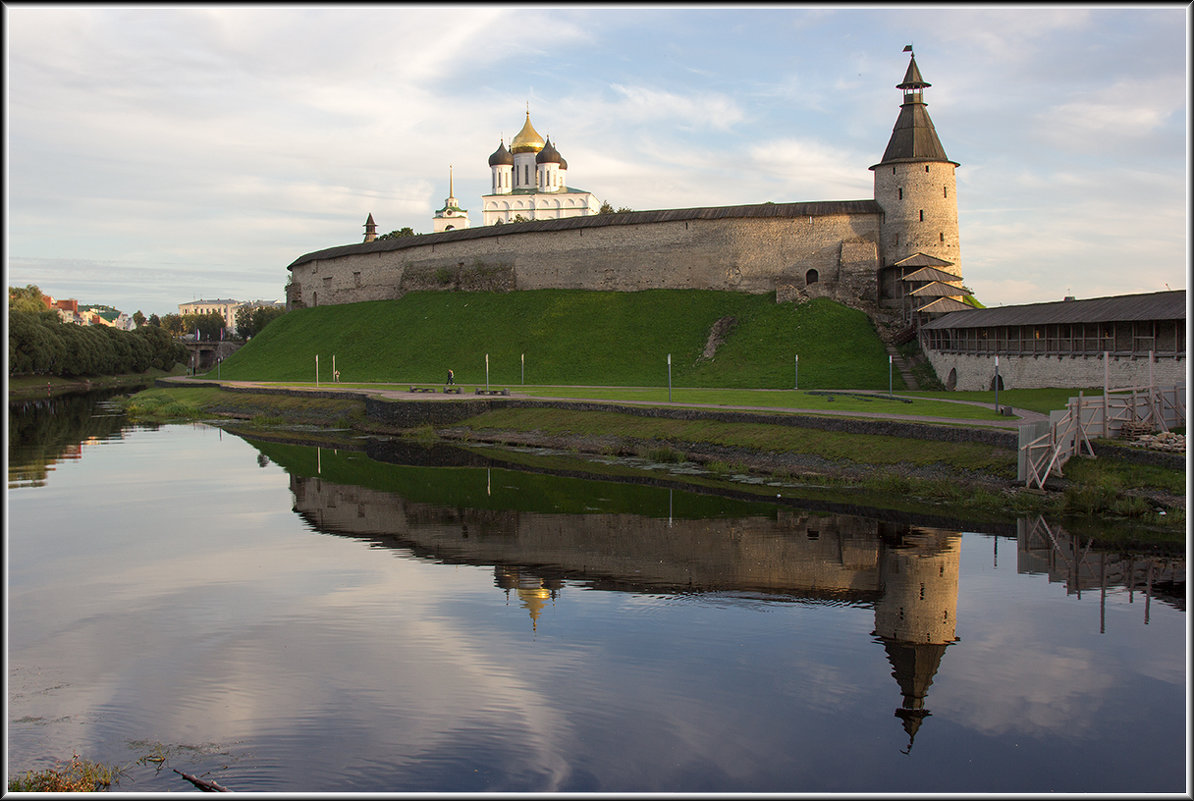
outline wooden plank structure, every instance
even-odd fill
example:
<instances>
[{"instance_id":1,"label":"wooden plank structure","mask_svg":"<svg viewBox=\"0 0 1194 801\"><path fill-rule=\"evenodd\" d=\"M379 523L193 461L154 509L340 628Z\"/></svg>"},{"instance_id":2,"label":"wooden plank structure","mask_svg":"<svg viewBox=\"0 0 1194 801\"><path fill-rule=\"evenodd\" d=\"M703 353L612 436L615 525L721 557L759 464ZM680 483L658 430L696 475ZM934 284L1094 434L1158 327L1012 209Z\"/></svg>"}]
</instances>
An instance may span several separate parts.
<instances>
[{"instance_id":1,"label":"wooden plank structure","mask_svg":"<svg viewBox=\"0 0 1194 801\"><path fill-rule=\"evenodd\" d=\"M961 285L962 277L939 268L952 266L952 262L919 252L891 265L889 269L897 272L899 276L898 286L893 287L900 295L901 315L905 323L914 327L928 320L953 311L969 310L973 307L963 302L962 298L972 294Z\"/></svg>"},{"instance_id":2,"label":"wooden plank structure","mask_svg":"<svg viewBox=\"0 0 1194 801\"><path fill-rule=\"evenodd\" d=\"M1186 425L1185 385L1158 387L1154 386L1105 389L1102 396L1079 396L1070 398L1065 409L1051 412L1049 420L1022 425L1019 430L1018 478L1028 487L1042 489L1050 476L1062 476L1064 463L1084 449L1090 457L1095 456L1091 441L1092 437L1111 438L1126 432L1137 433L1142 430L1155 431L1168 431L1172 428Z\"/></svg>"}]
</instances>

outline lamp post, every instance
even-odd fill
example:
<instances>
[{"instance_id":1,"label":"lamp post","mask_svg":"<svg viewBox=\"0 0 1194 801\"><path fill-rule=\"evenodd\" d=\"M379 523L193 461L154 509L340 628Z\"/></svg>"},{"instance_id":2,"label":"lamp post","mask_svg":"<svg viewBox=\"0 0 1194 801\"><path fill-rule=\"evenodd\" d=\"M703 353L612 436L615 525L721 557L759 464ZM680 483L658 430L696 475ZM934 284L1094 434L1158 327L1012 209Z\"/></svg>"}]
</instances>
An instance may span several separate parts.
<instances>
[{"instance_id":1,"label":"lamp post","mask_svg":"<svg viewBox=\"0 0 1194 801\"><path fill-rule=\"evenodd\" d=\"M668 374L668 402L671 403L672 399L672 392L671 355L669 352L667 356Z\"/></svg>"},{"instance_id":2,"label":"lamp post","mask_svg":"<svg viewBox=\"0 0 1194 801\"><path fill-rule=\"evenodd\" d=\"M795 355L794 374L794 390L798 390L798 376L799 358L798 354Z\"/></svg>"},{"instance_id":3,"label":"lamp post","mask_svg":"<svg viewBox=\"0 0 1194 801\"><path fill-rule=\"evenodd\" d=\"M889 398L893 397L892 396L892 386L893 360L893 356L889 354Z\"/></svg>"},{"instance_id":4,"label":"lamp post","mask_svg":"<svg viewBox=\"0 0 1194 801\"><path fill-rule=\"evenodd\" d=\"M998 397L1000 380L999 379L999 364L998 355L995 355L994 360L995 371L994 388L994 399L996 412L999 413L999 408Z\"/></svg>"}]
</instances>

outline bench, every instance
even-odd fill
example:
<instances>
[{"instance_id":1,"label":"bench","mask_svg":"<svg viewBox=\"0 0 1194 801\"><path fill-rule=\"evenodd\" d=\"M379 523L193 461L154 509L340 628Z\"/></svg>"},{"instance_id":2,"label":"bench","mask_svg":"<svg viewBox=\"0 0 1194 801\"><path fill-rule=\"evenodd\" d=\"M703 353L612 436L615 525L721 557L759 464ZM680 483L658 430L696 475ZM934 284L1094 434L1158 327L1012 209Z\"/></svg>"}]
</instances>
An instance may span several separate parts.
<instances>
[{"instance_id":1,"label":"bench","mask_svg":"<svg viewBox=\"0 0 1194 801\"><path fill-rule=\"evenodd\" d=\"M501 395L508 396L510 393L509 389L485 389L477 388L475 390L475 394L482 395Z\"/></svg>"},{"instance_id":2,"label":"bench","mask_svg":"<svg viewBox=\"0 0 1194 801\"><path fill-rule=\"evenodd\" d=\"M449 394L461 394L461 388L456 386L446 386L443 390L444 393Z\"/></svg>"},{"instance_id":3,"label":"bench","mask_svg":"<svg viewBox=\"0 0 1194 801\"><path fill-rule=\"evenodd\" d=\"M428 392L428 393L437 391L435 387L424 387L410 386L410 392Z\"/></svg>"}]
</instances>

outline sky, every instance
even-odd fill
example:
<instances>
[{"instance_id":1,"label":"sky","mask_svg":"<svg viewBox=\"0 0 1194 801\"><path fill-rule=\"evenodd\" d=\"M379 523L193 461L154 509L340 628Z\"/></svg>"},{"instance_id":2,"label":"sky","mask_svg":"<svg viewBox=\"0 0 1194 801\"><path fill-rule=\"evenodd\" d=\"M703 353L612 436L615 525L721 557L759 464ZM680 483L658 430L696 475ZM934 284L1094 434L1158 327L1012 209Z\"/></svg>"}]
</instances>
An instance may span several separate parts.
<instances>
[{"instance_id":1,"label":"sky","mask_svg":"<svg viewBox=\"0 0 1194 801\"><path fill-rule=\"evenodd\" d=\"M956 173L963 283L987 306L1185 289L1189 263L1189 9L1183 5L736 6L284 5L55 5L7 3L5 14L6 263L9 287L36 284L49 295L162 316L195 299L284 300L287 266L304 253L363 240L365 218L372 213L380 233L407 227L424 234L447 196L450 166L456 197L480 226L480 196L490 188L489 155L521 129L528 107L532 123L568 159L568 184L632 210L873 198L873 173L897 120L910 43L924 79L927 108Z\"/></svg>"}]
</instances>

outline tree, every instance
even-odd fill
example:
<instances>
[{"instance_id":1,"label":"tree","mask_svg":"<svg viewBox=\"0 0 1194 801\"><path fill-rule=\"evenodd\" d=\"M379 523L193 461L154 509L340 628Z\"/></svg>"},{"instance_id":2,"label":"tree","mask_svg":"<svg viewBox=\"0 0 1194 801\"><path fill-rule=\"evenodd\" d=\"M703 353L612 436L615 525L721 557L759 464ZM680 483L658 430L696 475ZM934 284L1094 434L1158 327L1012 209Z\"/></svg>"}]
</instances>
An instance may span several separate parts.
<instances>
[{"instance_id":1,"label":"tree","mask_svg":"<svg viewBox=\"0 0 1194 801\"><path fill-rule=\"evenodd\" d=\"M376 238L379 240L383 240L414 236L418 235L408 226L397 230L391 231L390 233L381 235Z\"/></svg>"},{"instance_id":2,"label":"tree","mask_svg":"<svg viewBox=\"0 0 1194 801\"><path fill-rule=\"evenodd\" d=\"M285 307L267 306L257 306L251 307L243 306L237 310L236 318L237 332L241 336L247 339L257 335L273 320L286 313Z\"/></svg>"},{"instance_id":3,"label":"tree","mask_svg":"<svg viewBox=\"0 0 1194 801\"><path fill-rule=\"evenodd\" d=\"M181 336L187 331L181 315L173 313L169 313L160 318L160 326L169 333L175 336Z\"/></svg>"},{"instance_id":4,"label":"tree","mask_svg":"<svg viewBox=\"0 0 1194 801\"><path fill-rule=\"evenodd\" d=\"M604 201L597 212L599 214L618 214L631 212L634 210L629 207L620 207L616 209L607 201Z\"/></svg>"},{"instance_id":5,"label":"tree","mask_svg":"<svg viewBox=\"0 0 1194 801\"><path fill-rule=\"evenodd\" d=\"M140 327L146 324L147 319L139 309L132 315L132 319L136 326Z\"/></svg>"},{"instance_id":6,"label":"tree","mask_svg":"<svg viewBox=\"0 0 1194 801\"><path fill-rule=\"evenodd\" d=\"M42 299L44 295L37 285L30 284L23 288L15 287L9 287L9 311L17 310L35 313L45 311L46 307Z\"/></svg>"},{"instance_id":7,"label":"tree","mask_svg":"<svg viewBox=\"0 0 1194 801\"><path fill-rule=\"evenodd\" d=\"M149 316L147 323L151 326L160 328L162 324L161 320L157 314L154 313Z\"/></svg>"}]
</instances>

